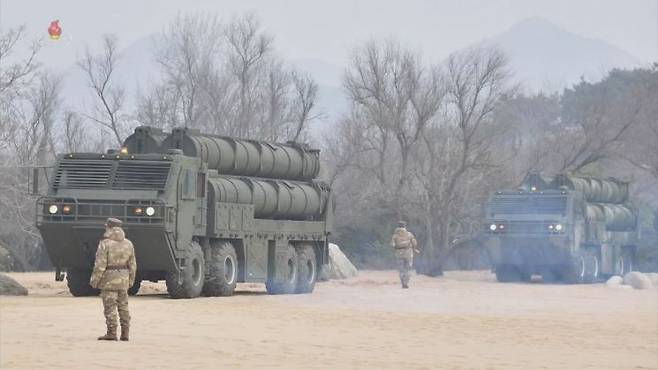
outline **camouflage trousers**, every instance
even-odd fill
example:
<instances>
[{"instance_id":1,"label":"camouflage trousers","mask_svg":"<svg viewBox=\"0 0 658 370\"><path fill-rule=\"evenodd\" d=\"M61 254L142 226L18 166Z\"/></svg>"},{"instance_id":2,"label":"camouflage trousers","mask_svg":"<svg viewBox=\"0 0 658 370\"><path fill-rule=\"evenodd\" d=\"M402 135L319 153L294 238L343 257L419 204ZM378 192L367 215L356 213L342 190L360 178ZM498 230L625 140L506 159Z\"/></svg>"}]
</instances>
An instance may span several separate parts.
<instances>
[{"instance_id":1,"label":"camouflage trousers","mask_svg":"<svg viewBox=\"0 0 658 370\"><path fill-rule=\"evenodd\" d=\"M400 280L403 286L408 285L412 268L413 262L413 252L411 248L407 248L405 249L397 249L395 250L398 263L398 268L399 272Z\"/></svg>"},{"instance_id":2,"label":"camouflage trousers","mask_svg":"<svg viewBox=\"0 0 658 370\"><path fill-rule=\"evenodd\" d=\"M100 295L102 299L104 310L104 314L106 321L107 328L117 328L117 311L120 323L123 328L128 328L130 324L130 316L128 306L128 294L126 290L101 290Z\"/></svg>"}]
</instances>

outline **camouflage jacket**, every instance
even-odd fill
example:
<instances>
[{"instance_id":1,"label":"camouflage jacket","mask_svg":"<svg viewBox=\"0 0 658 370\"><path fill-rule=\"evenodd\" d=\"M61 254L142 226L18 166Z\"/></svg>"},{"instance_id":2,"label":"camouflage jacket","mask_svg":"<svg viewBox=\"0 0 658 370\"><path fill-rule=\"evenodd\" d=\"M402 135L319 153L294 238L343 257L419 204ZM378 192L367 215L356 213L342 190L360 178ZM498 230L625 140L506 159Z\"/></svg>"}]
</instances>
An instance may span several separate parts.
<instances>
[{"instance_id":1,"label":"camouflage jacket","mask_svg":"<svg viewBox=\"0 0 658 370\"><path fill-rule=\"evenodd\" d=\"M399 249L417 248L417 242L414 236L411 232L407 231L406 228L398 227L395 231L392 237L390 245L394 248Z\"/></svg>"},{"instance_id":2,"label":"camouflage jacket","mask_svg":"<svg viewBox=\"0 0 658 370\"><path fill-rule=\"evenodd\" d=\"M133 285L136 273L136 261L134 249L132 242L125 238L125 234L121 227L113 227L104 234L105 239L101 240L97 249L94 268L90 280L90 285L95 288L99 288L102 290L126 290Z\"/></svg>"}]
</instances>

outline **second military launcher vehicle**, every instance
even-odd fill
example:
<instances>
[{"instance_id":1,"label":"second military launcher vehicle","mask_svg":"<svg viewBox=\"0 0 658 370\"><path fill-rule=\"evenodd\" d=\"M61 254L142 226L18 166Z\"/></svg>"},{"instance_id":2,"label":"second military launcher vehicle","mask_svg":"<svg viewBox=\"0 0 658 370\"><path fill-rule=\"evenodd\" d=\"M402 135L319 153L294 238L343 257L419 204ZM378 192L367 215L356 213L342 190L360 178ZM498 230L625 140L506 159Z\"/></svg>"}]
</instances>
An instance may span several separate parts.
<instances>
[{"instance_id":1,"label":"second military launcher vehicle","mask_svg":"<svg viewBox=\"0 0 658 370\"><path fill-rule=\"evenodd\" d=\"M502 282L530 280L532 274L540 274L545 281L558 280L575 283L593 282L605 275L623 274L632 270L638 237L637 211L629 202L629 184L613 178L602 179L561 174L551 178L546 178L537 173L529 173L517 190L495 192L490 198L485 210L484 241L498 280Z\"/></svg>"},{"instance_id":2,"label":"second military launcher vehicle","mask_svg":"<svg viewBox=\"0 0 658 370\"><path fill-rule=\"evenodd\" d=\"M142 280L165 280L169 294L175 298L192 298L200 295L225 296L233 294L237 282L263 282L271 294L311 293L320 270L328 261L328 239L333 227L333 203L329 186L317 179L320 168L319 151L297 143L280 144L203 134L195 130L180 128L168 133L149 127L139 127L126 140L121 151L104 153L70 153L58 156L48 193L37 200L37 224L52 262L57 268L56 279L62 279L64 269L71 294L78 296L99 294L88 285L97 245L103 231L103 221L110 216L121 219L128 238L135 244L138 272L136 282L129 292L135 295Z\"/></svg>"}]
</instances>

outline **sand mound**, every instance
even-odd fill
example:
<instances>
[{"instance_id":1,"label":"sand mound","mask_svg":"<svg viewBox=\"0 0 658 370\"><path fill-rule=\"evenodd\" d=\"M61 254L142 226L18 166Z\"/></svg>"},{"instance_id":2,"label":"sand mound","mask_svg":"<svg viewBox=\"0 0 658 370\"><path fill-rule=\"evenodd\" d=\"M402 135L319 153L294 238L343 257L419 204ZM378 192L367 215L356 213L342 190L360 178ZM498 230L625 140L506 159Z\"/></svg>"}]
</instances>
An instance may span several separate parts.
<instances>
[{"instance_id":1,"label":"sand mound","mask_svg":"<svg viewBox=\"0 0 658 370\"><path fill-rule=\"evenodd\" d=\"M357 269L345 255L336 244L330 243L329 246L329 265L323 269L320 278L321 280L340 279L344 279L358 275L357 274Z\"/></svg>"},{"instance_id":2,"label":"sand mound","mask_svg":"<svg viewBox=\"0 0 658 370\"><path fill-rule=\"evenodd\" d=\"M635 289L650 289L654 286L648 276L638 271L633 271L628 273L624 277L624 284L632 286Z\"/></svg>"},{"instance_id":3,"label":"sand mound","mask_svg":"<svg viewBox=\"0 0 658 370\"><path fill-rule=\"evenodd\" d=\"M4 274L0 274L0 295L28 295L28 290L12 278Z\"/></svg>"}]
</instances>

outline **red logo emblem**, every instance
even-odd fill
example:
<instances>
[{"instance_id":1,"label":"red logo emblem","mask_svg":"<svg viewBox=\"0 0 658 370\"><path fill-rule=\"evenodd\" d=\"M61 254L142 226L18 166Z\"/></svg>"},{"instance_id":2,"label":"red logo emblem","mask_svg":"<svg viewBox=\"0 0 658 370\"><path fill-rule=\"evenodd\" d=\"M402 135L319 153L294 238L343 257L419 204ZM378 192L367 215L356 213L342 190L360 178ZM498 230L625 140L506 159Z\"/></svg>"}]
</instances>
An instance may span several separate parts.
<instances>
[{"instance_id":1,"label":"red logo emblem","mask_svg":"<svg viewBox=\"0 0 658 370\"><path fill-rule=\"evenodd\" d=\"M57 40L61 37L62 29L59 25L59 20L55 20L51 22L49 28L48 26L48 31L49 37L53 40Z\"/></svg>"}]
</instances>

